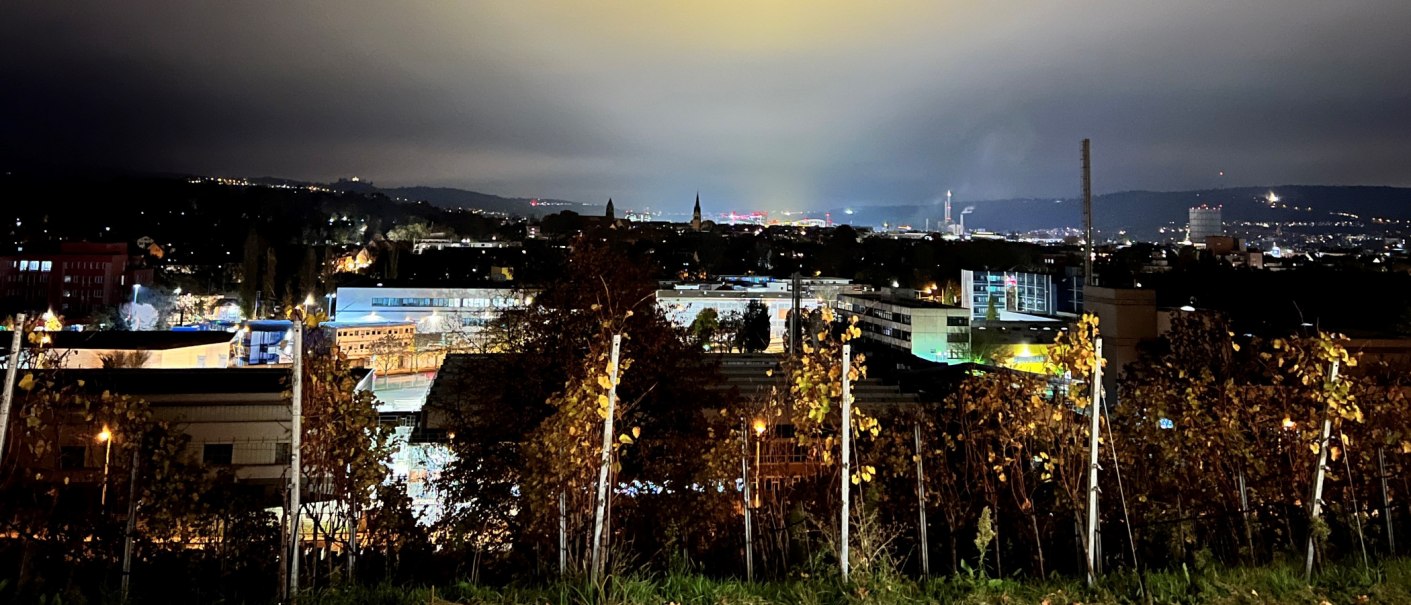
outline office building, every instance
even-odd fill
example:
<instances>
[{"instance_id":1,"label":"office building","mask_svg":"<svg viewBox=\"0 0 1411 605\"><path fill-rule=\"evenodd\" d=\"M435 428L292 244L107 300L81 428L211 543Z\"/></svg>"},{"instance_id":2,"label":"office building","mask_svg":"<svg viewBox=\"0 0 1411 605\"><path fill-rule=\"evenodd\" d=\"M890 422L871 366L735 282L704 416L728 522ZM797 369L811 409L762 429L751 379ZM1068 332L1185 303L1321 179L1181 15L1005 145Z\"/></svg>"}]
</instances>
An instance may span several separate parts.
<instances>
[{"instance_id":1,"label":"office building","mask_svg":"<svg viewBox=\"0 0 1411 605\"><path fill-rule=\"evenodd\" d=\"M751 302L761 303L767 308L770 321L770 344L766 351L783 351L785 344L789 313L793 305L792 280L771 278L767 276L721 276L718 281L705 284L676 284L670 289L661 289L656 292L657 303L670 321L682 327L689 327L702 310L713 308L721 318L734 312L743 316ZM801 280L800 308L807 310L829 306L839 292L852 290L850 280L839 278L814 277Z\"/></svg>"},{"instance_id":2,"label":"office building","mask_svg":"<svg viewBox=\"0 0 1411 605\"><path fill-rule=\"evenodd\" d=\"M523 306L531 301L535 292L498 287L339 287L336 295L337 303L335 318L338 323L348 325L359 323L397 321L414 323L417 333L439 333L478 329L494 319L502 311Z\"/></svg>"},{"instance_id":3,"label":"office building","mask_svg":"<svg viewBox=\"0 0 1411 605\"><path fill-rule=\"evenodd\" d=\"M863 338L880 343L892 348L908 352L925 360L943 363L958 363L970 361L970 311L964 308L916 298L914 290L889 289L883 292L845 292L838 295L835 308L844 316L856 316Z\"/></svg>"},{"instance_id":4,"label":"office building","mask_svg":"<svg viewBox=\"0 0 1411 605\"><path fill-rule=\"evenodd\" d=\"M1190 208L1188 216L1188 241L1198 246L1204 246L1208 237L1224 235L1224 230L1221 215L1221 206L1211 207L1203 205Z\"/></svg>"},{"instance_id":5,"label":"office building","mask_svg":"<svg viewBox=\"0 0 1411 605\"><path fill-rule=\"evenodd\" d=\"M1052 276L1047 274L1006 271L981 271L961 270L961 305L969 310L971 319L977 321L985 321L993 308L995 321L1032 321L1056 314L1058 305Z\"/></svg>"}]
</instances>

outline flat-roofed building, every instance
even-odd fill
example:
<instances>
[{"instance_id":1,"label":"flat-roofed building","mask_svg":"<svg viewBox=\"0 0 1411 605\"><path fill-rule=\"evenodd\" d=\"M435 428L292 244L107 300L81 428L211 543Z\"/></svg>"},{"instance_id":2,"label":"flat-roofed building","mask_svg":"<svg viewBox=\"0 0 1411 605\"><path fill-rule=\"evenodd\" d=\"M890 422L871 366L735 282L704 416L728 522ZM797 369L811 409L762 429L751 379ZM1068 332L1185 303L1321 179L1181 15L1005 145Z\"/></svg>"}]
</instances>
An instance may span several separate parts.
<instances>
[{"instance_id":1,"label":"flat-roofed building","mask_svg":"<svg viewBox=\"0 0 1411 605\"><path fill-rule=\"evenodd\" d=\"M232 332L183 330L179 331L65 331L49 332L51 351L61 358L64 367L75 369L115 367L167 369L223 368L230 365L232 348L238 335Z\"/></svg>"},{"instance_id":2,"label":"flat-roofed building","mask_svg":"<svg viewBox=\"0 0 1411 605\"><path fill-rule=\"evenodd\" d=\"M418 333L439 333L478 329L493 320L503 311L523 306L532 300L535 292L503 287L341 287L337 289L335 320L341 324L348 324L399 321L414 323Z\"/></svg>"},{"instance_id":3,"label":"flat-roofed building","mask_svg":"<svg viewBox=\"0 0 1411 605\"><path fill-rule=\"evenodd\" d=\"M890 289L882 292L840 293L835 306L845 316L856 316L864 338L907 352L926 360L944 363L962 363L970 360L970 311L965 308L917 298L914 290Z\"/></svg>"},{"instance_id":4,"label":"flat-roofed building","mask_svg":"<svg viewBox=\"0 0 1411 605\"><path fill-rule=\"evenodd\" d=\"M291 448L290 370L286 368L122 369L85 369L35 370L62 384L71 384L90 393L110 392L147 401L155 420L163 421L190 438L186 452L192 459L232 472L238 482L260 489L275 503L287 477ZM75 426L64 440L52 465L58 472L52 479L63 482L95 482L100 480L105 446L91 438L101 427ZM355 369L356 391L370 388L370 372ZM114 435L112 439L125 439L124 435Z\"/></svg>"}]
</instances>

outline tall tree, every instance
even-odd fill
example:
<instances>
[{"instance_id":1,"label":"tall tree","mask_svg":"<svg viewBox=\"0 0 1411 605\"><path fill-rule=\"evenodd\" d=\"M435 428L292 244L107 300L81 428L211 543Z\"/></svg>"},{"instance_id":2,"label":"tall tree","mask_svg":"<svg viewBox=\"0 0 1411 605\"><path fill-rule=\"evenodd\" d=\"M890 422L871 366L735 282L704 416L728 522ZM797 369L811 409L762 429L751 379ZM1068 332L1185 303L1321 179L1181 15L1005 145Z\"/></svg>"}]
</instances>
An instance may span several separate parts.
<instances>
[{"instance_id":1,"label":"tall tree","mask_svg":"<svg viewBox=\"0 0 1411 605\"><path fill-rule=\"evenodd\" d=\"M246 317L254 317L257 294L259 287L260 258L263 247L255 229L251 227L245 240L241 270L241 279L239 292L241 309Z\"/></svg>"},{"instance_id":2,"label":"tall tree","mask_svg":"<svg viewBox=\"0 0 1411 605\"><path fill-rule=\"evenodd\" d=\"M758 352L766 350L770 343L770 330L771 320L767 306L759 300L753 300L748 303L742 319L742 329L740 334L741 348L747 352Z\"/></svg>"}]
</instances>

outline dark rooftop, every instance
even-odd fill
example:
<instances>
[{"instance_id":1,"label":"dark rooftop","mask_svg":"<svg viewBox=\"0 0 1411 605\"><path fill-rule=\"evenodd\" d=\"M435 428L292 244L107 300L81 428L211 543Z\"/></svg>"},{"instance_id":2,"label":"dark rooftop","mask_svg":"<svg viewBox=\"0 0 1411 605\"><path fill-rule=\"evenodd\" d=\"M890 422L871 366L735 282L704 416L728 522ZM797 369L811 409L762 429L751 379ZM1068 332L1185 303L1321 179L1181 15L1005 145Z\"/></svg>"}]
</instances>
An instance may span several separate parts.
<instances>
[{"instance_id":1,"label":"dark rooftop","mask_svg":"<svg viewBox=\"0 0 1411 605\"><path fill-rule=\"evenodd\" d=\"M908 308L951 309L964 309L964 307L957 306L924 299L890 296L874 292L859 293L851 292L842 292L839 297L850 297Z\"/></svg>"},{"instance_id":2,"label":"dark rooftop","mask_svg":"<svg viewBox=\"0 0 1411 605\"><path fill-rule=\"evenodd\" d=\"M264 393L280 393L287 389L291 372L290 368L224 368L168 369L123 368L119 369L82 369L38 370L38 374L50 374L59 382L83 382L85 388L94 391L105 390L120 394L137 396L150 395Z\"/></svg>"}]
</instances>

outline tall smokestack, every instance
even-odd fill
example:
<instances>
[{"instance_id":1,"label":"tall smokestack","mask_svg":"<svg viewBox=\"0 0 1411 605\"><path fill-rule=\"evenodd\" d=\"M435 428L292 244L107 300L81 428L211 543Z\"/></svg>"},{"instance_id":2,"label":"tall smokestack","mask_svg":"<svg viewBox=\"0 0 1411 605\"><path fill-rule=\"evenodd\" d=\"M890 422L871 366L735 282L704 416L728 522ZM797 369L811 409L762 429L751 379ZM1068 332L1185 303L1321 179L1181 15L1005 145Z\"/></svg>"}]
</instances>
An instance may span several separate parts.
<instances>
[{"instance_id":1,"label":"tall smokestack","mask_svg":"<svg viewBox=\"0 0 1411 605\"><path fill-rule=\"evenodd\" d=\"M1085 234L1084 243L1084 278L1086 285L1096 285L1093 272L1093 231L1090 152L1090 139L1083 139L1081 144L1083 205Z\"/></svg>"}]
</instances>

